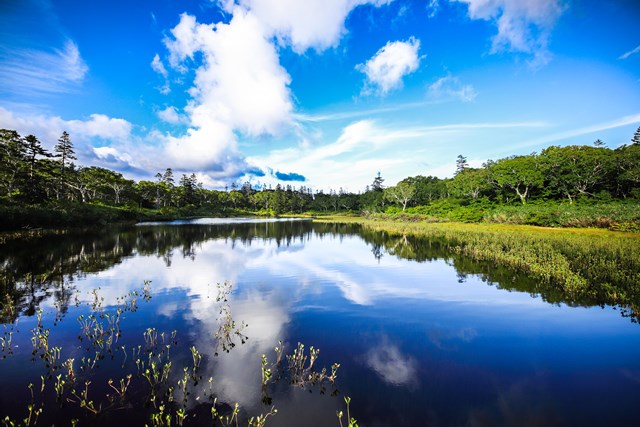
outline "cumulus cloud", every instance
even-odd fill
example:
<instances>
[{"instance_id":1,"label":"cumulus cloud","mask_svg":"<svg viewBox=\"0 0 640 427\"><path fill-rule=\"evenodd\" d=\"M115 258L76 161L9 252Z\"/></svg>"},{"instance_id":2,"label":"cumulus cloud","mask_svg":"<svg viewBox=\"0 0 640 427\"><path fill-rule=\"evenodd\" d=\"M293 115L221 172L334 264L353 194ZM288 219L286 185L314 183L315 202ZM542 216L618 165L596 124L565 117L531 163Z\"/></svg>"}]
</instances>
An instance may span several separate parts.
<instances>
[{"instance_id":1,"label":"cumulus cloud","mask_svg":"<svg viewBox=\"0 0 640 427\"><path fill-rule=\"evenodd\" d=\"M89 120L78 120L60 121L69 131L87 137L97 137L109 140L125 141L130 139L133 125L124 119L116 118L112 118L102 114L91 114Z\"/></svg>"},{"instance_id":2,"label":"cumulus cloud","mask_svg":"<svg viewBox=\"0 0 640 427\"><path fill-rule=\"evenodd\" d=\"M88 67L82 58L77 45L72 40L67 40L61 49L55 49L51 52L31 49L0 50L0 80L4 82L0 91L21 95L28 95L46 93L65 93L75 88L84 78L88 71Z\"/></svg>"},{"instance_id":3,"label":"cumulus cloud","mask_svg":"<svg viewBox=\"0 0 640 427\"><path fill-rule=\"evenodd\" d=\"M146 170L142 169L138 160L128 152L122 152L117 148L109 146L93 147L92 165L98 164L103 167L113 170L116 170L122 173L131 174L138 176L146 177L150 174Z\"/></svg>"},{"instance_id":4,"label":"cumulus cloud","mask_svg":"<svg viewBox=\"0 0 640 427\"><path fill-rule=\"evenodd\" d=\"M472 85L462 83L458 77L449 75L439 79L428 87L428 94L432 99L448 100L452 99L459 100L463 102L471 102L476 98L477 94Z\"/></svg>"},{"instance_id":5,"label":"cumulus cloud","mask_svg":"<svg viewBox=\"0 0 640 427\"><path fill-rule=\"evenodd\" d=\"M178 71L183 73L189 65L196 67L194 83L189 92L192 98L185 109L192 127L183 135L178 137L169 136L166 140L165 152L180 167L212 171L225 171L232 175L242 161L242 156L238 153L235 130L254 137L266 134L276 134L291 121L290 116L293 107L289 87L290 77L281 65L274 45L265 37L264 27L253 14L236 7L230 23L199 24L193 16L183 14L178 25L171 30L172 37L164 40L169 52L169 64ZM161 113L164 120L175 123L180 120L175 110L165 109ZM202 60L198 65L194 60L196 53L201 54Z\"/></svg>"},{"instance_id":6,"label":"cumulus cloud","mask_svg":"<svg viewBox=\"0 0 640 427\"><path fill-rule=\"evenodd\" d=\"M490 21L496 25L498 32L492 39L491 53L496 53L504 51L518 52L530 55L532 58L530 64L534 66L542 66L549 62L551 54L547 48L551 30L566 8L562 0L449 0L464 3L468 6L468 16L472 19L480 19Z\"/></svg>"},{"instance_id":7,"label":"cumulus cloud","mask_svg":"<svg viewBox=\"0 0 640 427\"><path fill-rule=\"evenodd\" d=\"M363 91L365 94L374 91L383 95L394 89L398 88L402 86L402 80L404 76L414 72L418 69L421 59L418 55L418 51L420 47L420 41L412 37L407 41L401 41L389 42L383 47L370 59L366 63L357 65L356 69L362 72L366 75L366 82Z\"/></svg>"},{"instance_id":8,"label":"cumulus cloud","mask_svg":"<svg viewBox=\"0 0 640 427\"><path fill-rule=\"evenodd\" d=\"M296 53L302 53L311 47L319 51L336 46L346 31L344 24L346 18L353 9L359 6L369 4L377 7L391 3L392 0L281 0L276 1L270 0L224 0L219 2L227 12L234 13L237 4L250 11L266 26L269 33L279 39L282 44L290 45Z\"/></svg>"},{"instance_id":9,"label":"cumulus cloud","mask_svg":"<svg viewBox=\"0 0 640 427\"><path fill-rule=\"evenodd\" d=\"M130 122L119 118L113 118L100 114L92 114L88 120L65 120L58 116L32 115L19 115L0 107L0 127L14 129L23 134L35 134L41 137L44 145L48 142L52 147L63 131L67 131L75 137L83 139L98 137L107 140L117 140L122 141L130 139L133 126Z\"/></svg>"}]
</instances>

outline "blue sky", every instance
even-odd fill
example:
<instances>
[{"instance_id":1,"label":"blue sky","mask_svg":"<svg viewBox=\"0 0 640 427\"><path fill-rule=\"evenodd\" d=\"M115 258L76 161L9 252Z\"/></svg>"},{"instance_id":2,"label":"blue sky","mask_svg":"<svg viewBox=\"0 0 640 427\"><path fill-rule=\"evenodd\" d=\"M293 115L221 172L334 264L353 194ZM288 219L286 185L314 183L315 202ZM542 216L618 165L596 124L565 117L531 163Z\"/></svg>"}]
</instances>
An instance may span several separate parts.
<instances>
[{"instance_id":1,"label":"blue sky","mask_svg":"<svg viewBox=\"0 0 640 427\"><path fill-rule=\"evenodd\" d=\"M552 145L589 144L599 138L612 148L628 142L640 123L640 4L636 0L602 1L588 0L189 0L90 1L8 0L0 3L0 127L37 135L50 150L64 129L70 133L80 164L108 167L136 180L149 179L169 166L178 174L195 172L208 188L220 188L233 182L303 185L318 189L362 191L379 171L389 186L412 175L452 176L457 155L464 154L472 165L514 154L527 154Z\"/></svg>"}]
</instances>

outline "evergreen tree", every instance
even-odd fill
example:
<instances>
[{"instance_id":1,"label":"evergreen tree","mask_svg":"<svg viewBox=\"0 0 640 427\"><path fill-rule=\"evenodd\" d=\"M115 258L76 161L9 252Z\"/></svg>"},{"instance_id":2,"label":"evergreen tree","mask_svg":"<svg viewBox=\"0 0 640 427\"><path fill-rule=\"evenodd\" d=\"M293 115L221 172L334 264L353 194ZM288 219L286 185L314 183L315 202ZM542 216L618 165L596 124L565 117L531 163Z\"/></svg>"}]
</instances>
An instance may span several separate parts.
<instances>
[{"instance_id":1,"label":"evergreen tree","mask_svg":"<svg viewBox=\"0 0 640 427\"><path fill-rule=\"evenodd\" d=\"M175 182L173 172L171 168L167 168L162 176L162 181L170 187L173 187Z\"/></svg>"},{"instance_id":2,"label":"evergreen tree","mask_svg":"<svg viewBox=\"0 0 640 427\"><path fill-rule=\"evenodd\" d=\"M460 154L457 158L456 163L456 170L455 175L459 174L460 173L466 168L469 166L466 157L465 157Z\"/></svg>"},{"instance_id":3,"label":"evergreen tree","mask_svg":"<svg viewBox=\"0 0 640 427\"><path fill-rule=\"evenodd\" d=\"M640 145L640 126L636 131L632 139L631 138L631 143Z\"/></svg>"},{"instance_id":4,"label":"evergreen tree","mask_svg":"<svg viewBox=\"0 0 640 427\"><path fill-rule=\"evenodd\" d=\"M18 180L24 168L26 157L25 147L22 139L18 133L14 130L0 129L0 185L3 189L3 193L11 200L14 194L20 193L17 187Z\"/></svg>"},{"instance_id":5,"label":"evergreen tree","mask_svg":"<svg viewBox=\"0 0 640 427\"><path fill-rule=\"evenodd\" d=\"M57 157L60 165L60 171L58 193L58 200L64 193L64 186L67 182L66 178L67 166L73 160L78 159L75 157L75 153L69 134L64 130L57 143L54 147L55 157Z\"/></svg>"},{"instance_id":6,"label":"evergreen tree","mask_svg":"<svg viewBox=\"0 0 640 427\"><path fill-rule=\"evenodd\" d=\"M23 139L26 160L28 167L28 176L26 180L27 186L26 184L25 192L29 200L33 201L42 200L43 182L45 180L43 176L42 168L41 164L38 160L38 157L43 158L49 158L53 156L42 147L41 143L35 135L29 135Z\"/></svg>"},{"instance_id":7,"label":"evergreen tree","mask_svg":"<svg viewBox=\"0 0 640 427\"><path fill-rule=\"evenodd\" d=\"M381 176L380 172L379 171L376 177L375 177L373 182L371 186L371 190L374 191L382 191L383 189L383 184L384 180Z\"/></svg>"}]
</instances>

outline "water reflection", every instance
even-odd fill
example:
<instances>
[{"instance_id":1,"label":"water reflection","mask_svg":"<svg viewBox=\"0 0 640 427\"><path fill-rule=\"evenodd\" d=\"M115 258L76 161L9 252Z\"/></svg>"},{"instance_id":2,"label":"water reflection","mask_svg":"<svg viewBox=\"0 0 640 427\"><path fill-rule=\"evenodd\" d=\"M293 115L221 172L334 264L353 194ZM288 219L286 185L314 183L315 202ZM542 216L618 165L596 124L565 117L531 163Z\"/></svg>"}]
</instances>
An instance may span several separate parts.
<instances>
[{"instance_id":1,"label":"water reflection","mask_svg":"<svg viewBox=\"0 0 640 427\"><path fill-rule=\"evenodd\" d=\"M210 396L216 395L221 411L231 412L234 401L239 403L245 416L268 412L270 399L280 412L267 425L336 425L335 411L342 408L342 399L320 394L322 387L291 387L287 380L263 383L260 376L262 353L276 373L274 348L281 340L289 353L301 342L321 348L317 369L339 362L338 389L352 396L354 416L365 425L459 425L514 425L518 420L554 426L568 419L584 425L599 425L592 413L615 407L617 423L631 420L634 406L627 402L640 396L637 391L640 338L636 326L607 309L569 308L594 304L590 301L574 301L527 278L491 264L478 263L447 251L444 243L370 232L354 225L316 224L309 221L241 222L237 220L155 225L45 236L36 239L7 242L0 246L1 283L12 304L3 304L3 322L10 324L19 318L24 332L13 337L22 346L0 365L10 386L0 391L0 407L9 408L10 388L22 387L26 377L37 382L40 374L31 363L22 368L13 361L30 353L29 331L35 326L38 311L43 308L45 328L60 330L58 343L65 349L61 358L94 358L88 338L78 347L78 315L96 311L113 316L118 308L128 307L121 316L122 335L112 349L91 373L93 382L106 388L107 376L124 377L116 368L133 360L132 350L150 325L166 337L177 331L176 345L170 348L173 365L167 384L179 384L183 376L180 366L192 366L191 345L202 355L196 382L187 396L176 395L189 414L202 413L209 420ZM599 389L616 389L617 395L601 396ZM601 376L589 377L594 370Z\"/></svg>"},{"instance_id":2,"label":"water reflection","mask_svg":"<svg viewBox=\"0 0 640 427\"><path fill-rule=\"evenodd\" d=\"M226 221L208 219L186 223L181 221L171 225L143 225L132 228L83 231L8 242L0 246L0 290L9 296L17 308L13 319L5 318L8 323L21 313L31 317L42 302L53 299L61 312L65 313L74 294L78 292L76 281L91 273L111 271L101 277L131 276L132 271L144 272L151 278L157 270L165 270L161 287L170 288L179 285L180 277L189 278L188 288L193 295L210 284L211 276L233 281L242 270L267 265L275 273L284 274L278 268L290 269L290 276L305 277L313 276L336 284L346 298L357 304L368 305L376 298L394 295L412 296L425 290L379 283L374 274L367 274L381 264L384 256L423 262L431 262L442 259L455 269L459 282L463 284L470 275L502 289L525 292L551 303L563 303L573 306L599 305L605 302L569 298L553 286L543 287L536 281L490 263L479 263L461 255L450 253L442 242L368 231L356 225L336 224L314 224L310 221ZM371 247L372 261L367 263L358 252L330 253L322 242L326 239L337 239L344 247L345 241L354 240L357 245L361 238ZM197 257L207 257L206 262L199 260L197 272L186 262L175 264L176 254L182 260L195 262ZM356 272L339 268L346 255L352 264L361 268ZM307 254L311 235L314 253L300 257L292 253L304 249ZM128 264L122 271L113 269L132 257L142 261ZM110 287L111 294L120 295L133 283L116 288ZM276 256L289 259L287 264L271 263L270 259ZM265 246L264 241L272 241L276 244ZM149 258L156 257L158 264Z\"/></svg>"},{"instance_id":3,"label":"water reflection","mask_svg":"<svg viewBox=\"0 0 640 427\"><path fill-rule=\"evenodd\" d=\"M399 386L415 386L417 382L417 370L418 364L412 357L402 354L398 346L389 342L388 336L382 336L378 344L367 352L365 359L365 363L369 367L384 381L392 385Z\"/></svg>"}]
</instances>

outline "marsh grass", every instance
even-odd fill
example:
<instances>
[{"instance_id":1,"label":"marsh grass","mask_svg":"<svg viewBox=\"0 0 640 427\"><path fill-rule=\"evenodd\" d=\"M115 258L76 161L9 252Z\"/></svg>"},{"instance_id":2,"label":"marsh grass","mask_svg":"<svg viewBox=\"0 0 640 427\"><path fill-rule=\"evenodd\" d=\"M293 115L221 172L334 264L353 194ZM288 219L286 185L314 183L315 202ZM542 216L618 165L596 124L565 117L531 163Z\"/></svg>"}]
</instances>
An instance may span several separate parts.
<instances>
[{"instance_id":1,"label":"marsh grass","mask_svg":"<svg viewBox=\"0 0 640 427\"><path fill-rule=\"evenodd\" d=\"M515 225L493 224L436 223L409 221L396 221L339 216L320 219L316 221L326 222L359 224L367 230L388 234L396 237L413 236L420 239L435 241L453 253L467 256L475 260L493 263L521 272L537 280L540 292L550 288L561 291L566 301L598 305L608 304L620 306L624 316L629 316L636 322L640 313L640 234L608 231L600 229L565 229Z\"/></svg>"}]
</instances>

